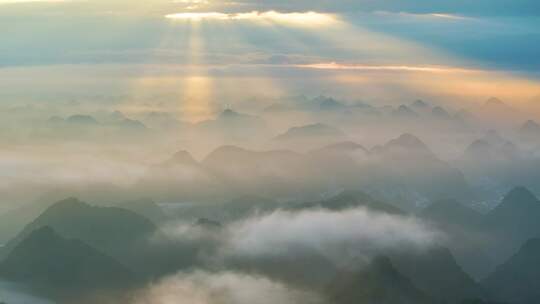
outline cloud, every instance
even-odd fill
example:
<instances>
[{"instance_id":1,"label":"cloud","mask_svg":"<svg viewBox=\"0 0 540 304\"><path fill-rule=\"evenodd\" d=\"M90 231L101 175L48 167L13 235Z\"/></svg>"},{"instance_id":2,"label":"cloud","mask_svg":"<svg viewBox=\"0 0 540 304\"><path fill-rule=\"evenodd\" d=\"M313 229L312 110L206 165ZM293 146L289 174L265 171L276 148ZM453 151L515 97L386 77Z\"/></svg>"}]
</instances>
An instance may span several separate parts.
<instances>
[{"instance_id":1,"label":"cloud","mask_svg":"<svg viewBox=\"0 0 540 304\"><path fill-rule=\"evenodd\" d=\"M303 68L326 70L347 70L370 71L392 71L397 72L401 71L410 72L421 72L444 73L468 73L479 72L478 70L454 67L444 66L423 66L401 65L373 65L351 64L342 64L334 62L327 63L319 63L305 64L295 65L296 67Z\"/></svg>"},{"instance_id":2,"label":"cloud","mask_svg":"<svg viewBox=\"0 0 540 304\"><path fill-rule=\"evenodd\" d=\"M360 208L340 212L320 210L288 211L276 211L270 214L253 217L228 224L219 231L211 229L205 232L204 228L188 226L181 222L176 228L169 226L163 229L168 232L169 239L176 239L178 243L198 249L198 269L211 269L215 271L225 271L225 274L198 273L191 275L182 274L165 280L149 290L153 294L167 294L168 299L174 303L174 298L191 299L185 303L243 303L247 303L258 294L258 300L252 303L264 303L261 299L270 299L270 303L310 303L306 301L298 301L298 292L282 288L284 283L288 288L316 290L329 283L342 268L362 268L376 255L406 252L422 252L444 241L443 235L422 222L412 217L381 214ZM248 294L232 294L225 300L218 301L208 295L216 294L217 290L235 290L232 283L238 283L242 286L254 285L238 289L253 291ZM280 295L280 300L266 295L268 294ZM201 287L194 290L191 285ZM166 291L177 290L175 294ZM249 273L250 276L236 274ZM168 302L151 302L147 303L168 303Z\"/></svg>"},{"instance_id":3,"label":"cloud","mask_svg":"<svg viewBox=\"0 0 540 304\"><path fill-rule=\"evenodd\" d=\"M164 17L174 20L182 20L197 21L206 20L229 21L246 21L279 23L283 24L301 26L313 26L334 25L338 23L337 17L333 15L311 11L307 12L291 12L285 13L271 10L263 12L254 11L242 13L203 12L189 12L170 14L168 14Z\"/></svg>"},{"instance_id":4,"label":"cloud","mask_svg":"<svg viewBox=\"0 0 540 304\"><path fill-rule=\"evenodd\" d=\"M267 9L294 10L307 7L318 10L328 12L364 12L385 11L400 12L423 13L441 13L464 14L495 15L538 15L540 12L540 4L534 0L518 0L514 1L500 0L479 0L475 1L461 0L443 0L439 1L423 0L390 0L382 1L360 0L344 0L340 1L326 0L319 0L315 1L307 0L290 1L282 0L262 1L248 0L239 0L232 2L222 2L223 6L233 8Z\"/></svg>"},{"instance_id":5,"label":"cloud","mask_svg":"<svg viewBox=\"0 0 540 304\"><path fill-rule=\"evenodd\" d=\"M376 15L392 17L397 17L418 18L430 19L455 20L453 21L462 20L472 20L475 18L463 16L455 14L445 13L416 13L402 12L398 12L378 11L373 13Z\"/></svg>"},{"instance_id":6,"label":"cloud","mask_svg":"<svg viewBox=\"0 0 540 304\"><path fill-rule=\"evenodd\" d=\"M361 208L342 212L333 212L322 210L315 210L296 212L278 211L266 216L252 218L232 225L230 231L229 243L225 246L225 254L242 258L277 257L291 255L311 255L315 253L323 256L337 264L349 261L356 258L368 258L383 251L404 249L419 250L432 245L442 236L423 223L413 218L375 213Z\"/></svg>"},{"instance_id":7,"label":"cloud","mask_svg":"<svg viewBox=\"0 0 540 304\"><path fill-rule=\"evenodd\" d=\"M286 286L263 277L253 276L234 272L212 273L199 271L194 273L182 273L166 278L136 294L133 304L170 304L174 303L199 304L272 304L276 303L285 304L304 303L308 304L319 303L318 297L309 293L290 289Z\"/></svg>"}]
</instances>

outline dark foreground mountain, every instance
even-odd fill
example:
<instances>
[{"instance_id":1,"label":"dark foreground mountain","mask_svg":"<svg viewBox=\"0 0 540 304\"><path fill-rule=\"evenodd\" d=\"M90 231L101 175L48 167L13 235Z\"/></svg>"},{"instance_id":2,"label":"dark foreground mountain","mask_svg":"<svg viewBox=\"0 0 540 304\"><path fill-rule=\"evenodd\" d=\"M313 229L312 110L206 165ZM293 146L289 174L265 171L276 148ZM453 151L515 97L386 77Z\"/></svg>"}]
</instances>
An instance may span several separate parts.
<instances>
[{"instance_id":1,"label":"dark foreground mountain","mask_svg":"<svg viewBox=\"0 0 540 304\"><path fill-rule=\"evenodd\" d=\"M419 252L414 252L414 250L403 250L399 252L388 255L396 269L402 274L410 279L413 284L423 292L440 303L458 303L466 299L472 299L477 298L484 299L489 296L482 286L475 281L459 266L451 253L447 248L441 247L435 247L430 249Z\"/></svg>"},{"instance_id":2,"label":"dark foreground mountain","mask_svg":"<svg viewBox=\"0 0 540 304\"><path fill-rule=\"evenodd\" d=\"M508 261L501 265L490 275L482 282L497 299L506 301L513 304L535 304L540 303L540 239L536 238L528 241L522 246L518 253L511 257Z\"/></svg>"},{"instance_id":3,"label":"dark foreground mountain","mask_svg":"<svg viewBox=\"0 0 540 304\"><path fill-rule=\"evenodd\" d=\"M15 248L34 231L44 227L50 227L63 237L70 239L77 239L110 256L116 258L126 265L133 269L142 269L150 267L150 263L144 263L146 255L148 255L151 247L148 243L151 238L159 235L159 230L150 220L134 212L125 209L110 207L94 207L72 198L54 204L28 225L12 240L3 249L3 255L7 254Z\"/></svg>"},{"instance_id":4,"label":"dark foreground mountain","mask_svg":"<svg viewBox=\"0 0 540 304\"><path fill-rule=\"evenodd\" d=\"M493 239L483 231L481 226L484 220L484 215L465 205L455 200L442 200L433 203L429 206L422 210L419 214L421 218L428 221L438 229L444 232L447 239L446 243L460 265L471 275L476 278L481 278L490 273L496 264L493 264L488 257L489 249L489 243Z\"/></svg>"},{"instance_id":5,"label":"dark foreground mountain","mask_svg":"<svg viewBox=\"0 0 540 304\"><path fill-rule=\"evenodd\" d=\"M484 231L495 237L496 241L493 245L492 254L498 263L505 260L518 250L520 246L529 239L540 236L540 201L527 189L523 187L516 187L507 194L499 205L489 213L486 216L483 226Z\"/></svg>"},{"instance_id":6,"label":"dark foreground mountain","mask_svg":"<svg viewBox=\"0 0 540 304\"><path fill-rule=\"evenodd\" d=\"M397 271L389 259L381 256L374 259L369 265L362 269L355 271L347 271L339 275L329 288L330 302L338 304L356 304L360 303L365 304L434 304L435 302L419 289L406 277Z\"/></svg>"},{"instance_id":7,"label":"dark foreground mountain","mask_svg":"<svg viewBox=\"0 0 540 304\"><path fill-rule=\"evenodd\" d=\"M98 251L79 240L62 238L52 228L43 227L31 232L17 245L0 265L0 276L7 279L22 283L50 294L55 297L66 297L75 296L80 297L85 294L106 293L128 289L135 286L137 282L136 276L116 260Z\"/></svg>"},{"instance_id":8,"label":"dark foreground mountain","mask_svg":"<svg viewBox=\"0 0 540 304\"><path fill-rule=\"evenodd\" d=\"M450 199L436 201L422 210L420 214L422 218L427 219L436 223L451 226L471 227L479 224L482 219L482 214L479 213L471 208L466 206L455 200Z\"/></svg>"}]
</instances>

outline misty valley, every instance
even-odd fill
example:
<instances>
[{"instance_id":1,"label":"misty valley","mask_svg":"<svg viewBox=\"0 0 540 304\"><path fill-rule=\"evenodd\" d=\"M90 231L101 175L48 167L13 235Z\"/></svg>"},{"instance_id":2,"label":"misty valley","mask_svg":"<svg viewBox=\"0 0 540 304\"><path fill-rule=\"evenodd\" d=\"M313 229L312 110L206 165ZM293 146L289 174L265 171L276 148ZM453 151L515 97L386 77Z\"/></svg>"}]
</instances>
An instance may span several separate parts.
<instances>
[{"instance_id":1,"label":"misty valley","mask_svg":"<svg viewBox=\"0 0 540 304\"><path fill-rule=\"evenodd\" d=\"M146 150L171 143L155 134L171 134L198 139L194 150L218 138L226 142L199 158L185 148L144 165L144 160L122 160L145 168L123 172L137 177L125 184L117 184L114 170L123 171L115 152L107 151L107 157L90 165L111 171L102 178L81 175L77 180L67 171L43 180L11 180L11 196L15 204L0 215L1 296L5 303L402 303L504 303L529 304L540 302L540 202L536 196L540 188L540 125L513 108L515 119L523 124L491 125L490 117L497 111L507 112L511 107L493 97L479 107L453 113L442 106L420 101L389 107L349 103L328 97L292 97L274 101L257 113L246 114L227 108L210 120L194 123L179 122L161 113L158 117L172 123L149 127L157 118L155 113L129 118L119 111L38 119L28 110L23 115L39 128L27 127L26 138L41 138L49 132L49 142L74 144L61 148L73 152L121 143L130 149ZM279 133L271 128L275 121L283 126L292 113L301 113L313 121L297 127L292 120L288 129ZM453 155L437 153L450 145L463 147ZM64 170L82 170L67 160ZM20 152L24 157L37 157L29 150ZM59 177L68 174L70 183ZM50 157L44 151L41 160Z\"/></svg>"},{"instance_id":2,"label":"misty valley","mask_svg":"<svg viewBox=\"0 0 540 304\"><path fill-rule=\"evenodd\" d=\"M0 304L540 304L540 0L0 0Z\"/></svg>"}]
</instances>

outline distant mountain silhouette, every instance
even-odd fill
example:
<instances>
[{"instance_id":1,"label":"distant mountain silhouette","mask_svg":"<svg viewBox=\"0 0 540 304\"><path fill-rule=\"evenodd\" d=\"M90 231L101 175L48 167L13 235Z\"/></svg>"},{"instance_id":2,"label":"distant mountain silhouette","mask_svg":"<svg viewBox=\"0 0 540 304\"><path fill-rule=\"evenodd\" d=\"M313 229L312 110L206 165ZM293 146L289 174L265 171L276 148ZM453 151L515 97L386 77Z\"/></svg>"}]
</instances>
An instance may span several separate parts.
<instances>
[{"instance_id":1,"label":"distant mountain silhouette","mask_svg":"<svg viewBox=\"0 0 540 304\"><path fill-rule=\"evenodd\" d=\"M231 109L224 109L218 116L214 121L219 124L225 124L234 125L238 124L255 125L264 124L264 121L259 117L246 114L240 113ZM201 124L205 124L204 122Z\"/></svg>"},{"instance_id":2,"label":"distant mountain silhouette","mask_svg":"<svg viewBox=\"0 0 540 304\"><path fill-rule=\"evenodd\" d=\"M366 153L368 152L366 148L360 144L350 141L345 141L343 142L336 143L334 144L328 145L315 151L316 152L321 152L326 153L324 152L335 153L335 152L339 153L343 152L344 153L348 153L360 151Z\"/></svg>"},{"instance_id":3,"label":"distant mountain silhouette","mask_svg":"<svg viewBox=\"0 0 540 304\"><path fill-rule=\"evenodd\" d=\"M469 160L482 160L482 161L494 159L495 158L494 151L495 148L486 141L482 140L476 140L468 146L464 152L463 158Z\"/></svg>"},{"instance_id":4,"label":"distant mountain silhouette","mask_svg":"<svg viewBox=\"0 0 540 304\"><path fill-rule=\"evenodd\" d=\"M89 115L84 115L76 114L78 115L73 115L68 117L65 121L68 123L83 125L97 125L99 124L97 120L93 117Z\"/></svg>"},{"instance_id":5,"label":"distant mountain silhouette","mask_svg":"<svg viewBox=\"0 0 540 304\"><path fill-rule=\"evenodd\" d=\"M338 129L321 123L316 123L318 124L314 124L291 128L286 132L276 137L275 136L275 140L281 141L285 141L306 139L318 137L324 137L341 138L346 137L344 133Z\"/></svg>"},{"instance_id":6,"label":"distant mountain silhouette","mask_svg":"<svg viewBox=\"0 0 540 304\"><path fill-rule=\"evenodd\" d=\"M371 158L374 162L375 174L370 180L378 182L377 188L384 200L399 202L408 202L413 205L402 208L409 210L413 210L426 204L430 201L448 198L467 200L471 198L472 192L464 176L458 169L454 168L448 163L441 160L419 139L414 135L406 133L382 146L375 147L371 151Z\"/></svg>"},{"instance_id":7,"label":"distant mountain silhouette","mask_svg":"<svg viewBox=\"0 0 540 304\"><path fill-rule=\"evenodd\" d=\"M501 146L507 142L507 141L498 131L491 129L490 128L484 135L482 139L483 140L494 146Z\"/></svg>"},{"instance_id":8,"label":"distant mountain silhouette","mask_svg":"<svg viewBox=\"0 0 540 304\"><path fill-rule=\"evenodd\" d=\"M467 110L463 109L462 109L458 111L452 116L456 119L461 122L466 123L468 124L476 121L475 116Z\"/></svg>"},{"instance_id":9,"label":"distant mountain silhouette","mask_svg":"<svg viewBox=\"0 0 540 304\"><path fill-rule=\"evenodd\" d=\"M401 118L408 119L415 118L419 117L419 114L417 113L409 107L405 105L400 105L398 108L392 111L391 115L396 118Z\"/></svg>"},{"instance_id":10,"label":"distant mountain silhouette","mask_svg":"<svg viewBox=\"0 0 540 304\"><path fill-rule=\"evenodd\" d=\"M516 109L497 98L493 97L487 100L476 112L477 116L481 118L487 119L489 121L495 121L499 120L504 117L504 118L514 120L518 118L519 113Z\"/></svg>"},{"instance_id":11,"label":"distant mountain silhouette","mask_svg":"<svg viewBox=\"0 0 540 304\"><path fill-rule=\"evenodd\" d=\"M432 115L436 118L438 119L449 120L451 119L451 115L443 108L439 106L438 106L432 109Z\"/></svg>"},{"instance_id":12,"label":"distant mountain silhouette","mask_svg":"<svg viewBox=\"0 0 540 304\"><path fill-rule=\"evenodd\" d=\"M503 264L498 267L494 272L483 281L484 286L492 293L497 300L505 301L515 304L533 304L540 303L540 239L536 238L527 241L516 254Z\"/></svg>"},{"instance_id":13,"label":"distant mountain silhouette","mask_svg":"<svg viewBox=\"0 0 540 304\"><path fill-rule=\"evenodd\" d=\"M310 186L320 168L312 163L310 159L303 154L287 150L254 151L234 146L222 146L213 151L202 161L202 165L222 182L227 185L228 189L239 191L232 193L236 196L240 193L269 197L274 197L293 192L298 193L305 191L306 185Z\"/></svg>"},{"instance_id":14,"label":"distant mountain silhouette","mask_svg":"<svg viewBox=\"0 0 540 304\"><path fill-rule=\"evenodd\" d=\"M467 161L477 163L483 163L505 161L512 161L520 158L522 153L516 145L509 141L505 140L496 133L489 133L482 139L476 140L467 147L461 158L462 161Z\"/></svg>"},{"instance_id":15,"label":"distant mountain silhouette","mask_svg":"<svg viewBox=\"0 0 540 304\"><path fill-rule=\"evenodd\" d=\"M196 129L204 135L217 136L228 139L239 140L254 137L254 136L259 137L267 133L267 123L260 117L246 114L235 111L231 109L225 109L214 119L201 122L195 125Z\"/></svg>"},{"instance_id":16,"label":"distant mountain silhouette","mask_svg":"<svg viewBox=\"0 0 540 304\"><path fill-rule=\"evenodd\" d=\"M144 131L148 130L148 129L145 124L138 120L131 119L127 118L120 120L112 124L112 126L131 131Z\"/></svg>"},{"instance_id":17,"label":"distant mountain silhouette","mask_svg":"<svg viewBox=\"0 0 540 304\"><path fill-rule=\"evenodd\" d=\"M347 108L347 106L333 98L324 96L319 96L312 101L316 104L317 104L319 109L325 111L330 111L343 110Z\"/></svg>"},{"instance_id":18,"label":"distant mountain silhouette","mask_svg":"<svg viewBox=\"0 0 540 304\"><path fill-rule=\"evenodd\" d=\"M377 153L392 157L410 157L415 158L420 157L422 158L427 157L431 158L435 156L427 146L417 137L408 133L400 135L397 139L393 139L388 142L383 146L378 149Z\"/></svg>"},{"instance_id":19,"label":"distant mountain silhouette","mask_svg":"<svg viewBox=\"0 0 540 304\"><path fill-rule=\"evenodd\" d=\"M214 199L223 195L224 188L222 183L200 162L195 159L188 151L183 150L177 152L169 158L162 162L151 166L148 169L138 182L132 191L142 197L151 197L160 201L172 201L180 199L185 200Z\"/></svg>"},{"instance_id":20,"label":"distant mountain silhouette","mask_svg":"<svg viewBox=\"0 0 540 304\"><path fill-rule=\"evenodd\" d=\"M483 105L483 108L488 109L504 109L508 108L508 105L498 98L494 97L490 97L492 98L487 99Z\"/></svg>"},{"instance_id":21,"label":"distant mountain silhouette","mask_svg":"<svg viewBox=\"0 0 540 304\"><path fill-rule=\"evenodd\" d=\"M181 165L196 166L200 164L195 160L195 158L187 151L184 150L176 152L168 161L166 161L164 165L168 166L173 165Z\"/></svg>"},{"instance_id":22,"label":"distant mountain silhouette","mask_svg":"<svg viewBox=\"0 0 540 304\"><path fill-rule=\"evenodd\" d=\"M22 239L0 265L0 276L8 279L26 284L34 288L41 289L58 297L74 297L80 300L84 295L93 293L134 287L137 281L136 276L129 270L114 259L104 254L77 239L67 239L59 235L50 227L44 226L31 232Z\"/></svg>"},{"instance_id":23,"label":"distant mountain silhouette","mask_svg":"<svg viewBox=\"0 0 540 304\"><path fill-rule=\"evenodd\" d=\"M421 100L415 100L410 106L413 108L421 109L425 109L430 107L425 101Z\"/></svg>"},{"instance_id":24,"label":"distant mountain silhouette","mask_svg":"<svg viewBox=\"0 0 540 304\"><path fill-rule=\"evenodd\" d=\"M381 256L376 258L367 266L355 271L351 270L342 272L329 287L330 301L337 304L355 304L359 303L374 304L432 304L437 303L432 300L412 283L410 279L399 273L393 265L389 258Z\"/></svg>"},{"instance_id":25,"label":"distant mountain silhouette","mask_svg":"<svg viewBox=\"0 0 540 304\"><path fill-rule=\"evenodd\" d=\"M537 122L532 120L529 120L523 124L518 130L520 135L526 138L535 139L540 139L540 126Z\"/></svg>"}]
</instances>

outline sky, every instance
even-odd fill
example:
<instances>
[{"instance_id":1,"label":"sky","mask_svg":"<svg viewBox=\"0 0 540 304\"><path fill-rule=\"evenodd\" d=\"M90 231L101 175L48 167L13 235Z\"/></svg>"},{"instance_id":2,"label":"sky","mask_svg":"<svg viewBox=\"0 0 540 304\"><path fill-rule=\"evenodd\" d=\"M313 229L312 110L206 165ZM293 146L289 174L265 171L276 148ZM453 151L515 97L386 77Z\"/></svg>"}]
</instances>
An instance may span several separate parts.
<instances>
[{"instance_id":1,"label":"sky","mask_svg":"<svg viewBox=\"0 0 540 304\"><path fill-rule=\"evenodd\" d=\"M282 1L156 0L138 1L116 0L0 0L0 77L3 81L1 100L71 100L74 94L83 99L96 99L93 92L97 91L115 101L128 94L135 99L181 92L182 99L198 99L197 104L221 101L195 115L197 121L209 116L215 111L248 96L264 95L325 94L351 99L366 99L388 103L400 96L466 100L478 102L494 95L518 103L528 103L539 97L540 39L540 4L533 0L428 1L424 0L342 1ZM132 102L125 107L134 110L144 110Z\"/></svg>"}]
</instances>

